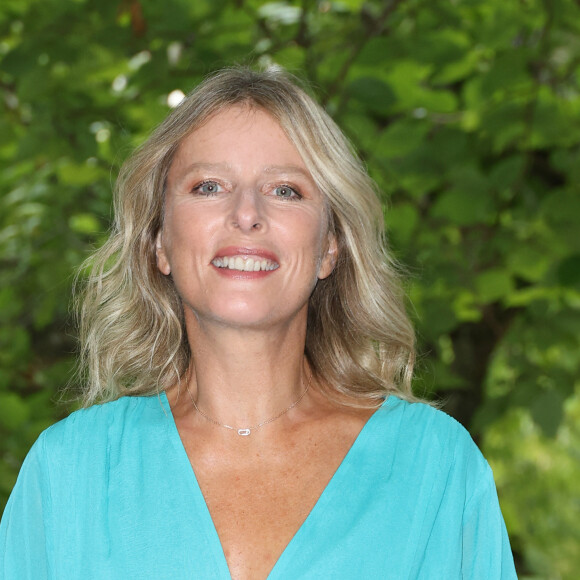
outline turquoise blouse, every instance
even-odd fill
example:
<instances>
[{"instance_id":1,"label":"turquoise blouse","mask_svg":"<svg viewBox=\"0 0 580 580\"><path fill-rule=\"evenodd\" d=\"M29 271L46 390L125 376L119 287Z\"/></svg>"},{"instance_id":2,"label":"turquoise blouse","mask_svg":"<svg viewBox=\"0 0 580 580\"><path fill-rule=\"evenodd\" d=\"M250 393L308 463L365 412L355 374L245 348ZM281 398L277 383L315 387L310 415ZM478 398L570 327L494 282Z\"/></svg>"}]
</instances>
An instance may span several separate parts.
<instances>
[{"instance_id":1,"label":"turquoise blouse","mask_svg":"<svg viewBox=\"0 0 580 580\"><path fill-rule=\"evenodd\" d=\"M27 457L0 524L0 578L5 580L82 579L230 579L227 563L208 510L176 428L166 396L130 397L76 412L42 433ZM391 395L368 421L302 526L287 546L269 575L269 579L446 579L464 578L488 580L517 578L490 468L466 431L450 417L423 404L410 404Z\"/></svg>"}]
</instances>

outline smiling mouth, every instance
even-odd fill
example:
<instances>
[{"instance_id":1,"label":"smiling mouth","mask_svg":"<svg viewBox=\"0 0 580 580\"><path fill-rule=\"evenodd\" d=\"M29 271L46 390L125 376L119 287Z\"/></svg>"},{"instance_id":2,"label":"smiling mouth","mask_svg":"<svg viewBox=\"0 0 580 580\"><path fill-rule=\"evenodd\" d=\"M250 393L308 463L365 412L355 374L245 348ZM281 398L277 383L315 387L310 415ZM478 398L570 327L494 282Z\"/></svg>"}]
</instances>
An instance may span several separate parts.
<instances>
[{"instance_id":1,"label":"smiling mouth","mask_svg":"<svg viewBox=\"0 0 580 580\"><path fill-rule=\"evenodd\" d=\"M277 263L270 260L239 256L231 256L227 257L222 257L214 258L211 263L216 267L239 271L251 272L266 271L271 271L276 269L280 266Z\"/></svg>"}]
</instances>

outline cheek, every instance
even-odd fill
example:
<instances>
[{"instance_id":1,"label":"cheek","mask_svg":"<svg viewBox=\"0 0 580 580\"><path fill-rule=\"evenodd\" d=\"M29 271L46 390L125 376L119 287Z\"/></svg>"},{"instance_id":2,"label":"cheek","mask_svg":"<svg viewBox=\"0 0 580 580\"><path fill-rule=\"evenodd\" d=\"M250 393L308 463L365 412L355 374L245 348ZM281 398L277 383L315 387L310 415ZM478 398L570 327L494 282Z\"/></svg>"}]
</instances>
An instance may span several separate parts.
<instances>
[{"instance_id":1,"label":"cheek","mask_svg":"<svg viewBox=\"0 0 580 580\"><path fill-rule=\"evenodd\" d=\"M308 214L301 213L291 219L280 222L276 230L279 237L279 241L283 243L289 254L295 253L311 259L317 262L322 253L322 241L325 235L321 231L322 226L321 221L317 216Z\"/></svg>"},{"instance_id":2,"label":"cheek","mask_svg":"<svg viewBox=\"0 0 580 580\"><path fill-rule=\"evenodd\" d=\"M293 233L293 240L294 244L298 243L301 248L302 259L313 269L314 276L318 278L327 276L331 272L326 273L328 269L327 261L328 253L327 231L325 218L310 216L298 223L296 228ZM300 240L296 240L299 234Z\"/></svg>"},{"instance_id":3,"label":"cheek","mask_svg":"<svg viewBox=\"0 0 580 580\"><path fill-rule=\"evenodd\" d=\"M215 238L215 228L211 219L206 216L200 216L192 212L182 211L181 213L177 212L166 219L161 237L161 248L157 249L157 266L164 274L168 274L170 269L175 276L179 271L192 273L192 269L198 268L209 262L212 242Z\"/></svg>"}]
</instances>

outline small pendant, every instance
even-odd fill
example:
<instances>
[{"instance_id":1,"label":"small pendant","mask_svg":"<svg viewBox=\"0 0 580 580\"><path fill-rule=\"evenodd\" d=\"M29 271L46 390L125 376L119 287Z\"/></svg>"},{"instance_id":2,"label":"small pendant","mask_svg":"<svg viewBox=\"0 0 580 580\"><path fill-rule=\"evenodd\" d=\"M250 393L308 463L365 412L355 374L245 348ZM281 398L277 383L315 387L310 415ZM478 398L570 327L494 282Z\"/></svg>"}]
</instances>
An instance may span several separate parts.
<instances>
[{"instance_id":1,"label":"small pendant","mask_svg":"<svg viewBox=\"0 0 580 580\"><path fill-rule=\"evenodd\" d=\"M251 434L251 430L248 428L244 428L242 429L238 429L237 431L238 435L243 436L248 436Z\"/></svg>"}]
</instances>

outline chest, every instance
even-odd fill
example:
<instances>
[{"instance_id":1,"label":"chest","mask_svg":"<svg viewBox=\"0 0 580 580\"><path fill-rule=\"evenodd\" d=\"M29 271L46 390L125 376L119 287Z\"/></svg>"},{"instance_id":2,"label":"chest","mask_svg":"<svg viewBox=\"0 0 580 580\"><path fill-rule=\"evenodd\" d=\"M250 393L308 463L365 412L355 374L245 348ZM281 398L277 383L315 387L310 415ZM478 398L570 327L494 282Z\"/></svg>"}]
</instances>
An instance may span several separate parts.
<instances>
[{"instance_id":1,"label":"chest","mask_svg":"<svg viewBox=\"0 0 580 580\"><path fill-rule=\"evenodd\" d=\"M202 454L194 445L185 445L199 485L221 544L232 578L236 580L266 578L296 533L304 523L336 472L353 442L353 434L337 438L314 437L277 449L267 449L251 454L221 453L218 460L215 454Z\"/></svg>"},{"instance_id":2,"label":"chest","mask_svg":"<svg viewBox=\"0 0 580 580\"><path fill-rule=\"evenodd\" d=\"M54 567L52 578L156 578L160 580L205 578L218 580L267 577L273 580L310 578L455 578L461 561L461 527L464 483L448 473L446 447L436 451L432 440L413 446L405 437L405 453L388 433L365 429L334 475L332 464L340 464L345 449L336 430L328 442L311 440L272 457L262 453L247 457L199 454L201 447L195 444L190 458L175 431L147 433L145 454L143 437L127 440L111 455L109 447L79 457L73 453L68 462L80 478L62 468L53 474L47 519L51 532L47 549ZM188 461L195 465L195 479ZM435 576L420 571L438 571Z\"/></svg>"}]
</instances>

